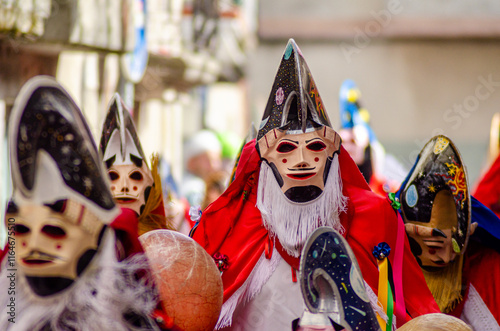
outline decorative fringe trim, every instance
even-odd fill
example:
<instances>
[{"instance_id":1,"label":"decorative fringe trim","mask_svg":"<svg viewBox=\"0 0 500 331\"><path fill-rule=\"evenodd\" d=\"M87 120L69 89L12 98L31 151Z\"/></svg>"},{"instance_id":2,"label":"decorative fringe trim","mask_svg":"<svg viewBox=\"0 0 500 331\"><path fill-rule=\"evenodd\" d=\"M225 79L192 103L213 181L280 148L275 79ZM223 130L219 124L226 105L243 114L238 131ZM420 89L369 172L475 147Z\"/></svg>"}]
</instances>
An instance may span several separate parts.
<instances>
[{"instance_id":1,"label":"decorative fringe trim","mask_svg":"<svg viewBox=\"0 0 500 331\"><path fill-rule=\"evenodd\" d=\"M368 284L366 281L364 283L366 292L370 300L370 303L375 313L387 323L388 319L386 312L382 309L382 305L378 299L378 297ZM396 330L397 329L396 316L397 315L393 315L392 320L392 330Z\"/></svg>"},{"instance_id":2,"label":"decorative fringe trim","mask_svg":"<svg viewBox=\"0 0 500 331\"><path fill-rule=\"evenodd\" d=\"M347 198L342 195L342 184L339 167L338 154L333 157L324 190L320 196L313 200L305 203L296 203L289 200L282 191L268 163L262 162L259 178L257 201L257 206L261 212L264 225L272 235L276 235L283 247L289 255L296 257L300 256L302 246L313 231L320 226L330 226L343 235L345 231L340 223L339 214L347 209Z\"/></svg>"},{"instance_id":3,"label":"decorative fringe trim","mask_svg":"<svg viewBox=\"0 0 500 331\"><path fill-rule=\"evenodd\" d=\"M167 222L164 210L161 214L152 213L158 208L163 205L163 198L161 178L158 169L159 157L156 153L151 156L151 171L153 179L153 183L144 209L139 218L139 224L138 228L139 236L149 231L159 229L167 229L172 230L173 226Z\"/></svg>"},{"instance_id":4,"label":"decorative fringe trim","mask_svg":"<svg viewBox=\"0 0 500 331\"><path fill-rule=\"evenodd\" d=\"M472 284L470 284L468 298L466 302L460 319L469 324L474 330L489 331L495 331L500 330L500 326L481 297Z\"/></svg>"},{"instance_id":5,"label":"decorative fringe trim","mask_svg":"<svg viewBox=\"0 0 500 331\"><path fill-rule=\"evenodd\" d=\"M427 284L442 313L448 313L452 311L462 299L462 277L463 255L459 255L457 261L442 269L442 271L438 271L430 272L423 270L423 273Z\"/></svg>"},{"instance_id":6,"label":"decorative fringe trim","mask_svg":"<svg viewBox=\"0 0 500 331\"><path fill-rule=\"evenodd\" d=\"M260 292L262 288L269 279L276 269L281 259L280 254L274 249L271 259L267 260L264 253L263 253L252 272L240 288L223 304L219 318L219 319L215 328L217 330L231 325L234 312L238 305L244 305L255 297Z\"/></svg>"},{"instance_id":7,"label":"decorative fringe trim","mask_svg":"<svg viewBox=\"0 0 500 331\"><path fill-rule=\"evenodd\" d=\"M28 284L22 271L18 268L15 274L16 280L15 294L8 296L7 289L0 294L0 304L6 308L11 296L15 298L15 324L8 321L10 316L5 313L0 315L0 330L14 329L19 330L40 330L46 326L51 330L57 331L62 330L134 330L138 329L126 321L123 315L127 313L133 313L146 318L151 322L148 317L156 307L158 296L154 288L147 260L143 254L136 254L130 258L120 262L116 259L115 243L116 239L113 231L108 228L103 238L99 251L80 277L68 288L57 294L46 297L40 297L34 294ZM3 258L0 276L0 288L8 289L10 280L7 268L7 259ZM150 323L153 330L157 330L155 323ZM137 274L145 275L138 279Z\"/></svg>"}]
</instances>

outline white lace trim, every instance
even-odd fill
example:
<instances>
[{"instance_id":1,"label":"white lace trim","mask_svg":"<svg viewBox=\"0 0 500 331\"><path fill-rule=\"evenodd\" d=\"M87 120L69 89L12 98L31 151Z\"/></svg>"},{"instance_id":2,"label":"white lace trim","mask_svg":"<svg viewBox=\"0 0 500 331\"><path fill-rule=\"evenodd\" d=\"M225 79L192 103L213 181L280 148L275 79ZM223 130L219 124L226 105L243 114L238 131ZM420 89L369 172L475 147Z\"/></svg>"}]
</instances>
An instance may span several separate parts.
<instances>
[{"instance_id":1,"label":"white lace trim","mask_svg":"<svg viewBox=\"0 0 500 331\"><path fill-rule=\"evenodd\" d=\"M500 330L500 326L491 313L481 297L472 284L470 286L468 297L466 301L460 318L465 322L471 326L474 330L489 331L496 331Z\"/></svg>"}]
</instances>

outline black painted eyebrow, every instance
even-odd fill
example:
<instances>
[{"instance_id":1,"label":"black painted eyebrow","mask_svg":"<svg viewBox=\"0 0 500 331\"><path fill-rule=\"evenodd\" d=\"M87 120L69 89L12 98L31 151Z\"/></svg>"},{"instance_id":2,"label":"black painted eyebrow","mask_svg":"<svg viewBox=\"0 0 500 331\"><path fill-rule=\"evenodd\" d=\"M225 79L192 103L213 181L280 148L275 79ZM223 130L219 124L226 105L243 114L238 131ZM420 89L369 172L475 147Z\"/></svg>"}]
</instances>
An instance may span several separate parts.
<instances>
[{"instance_id":1,"label":"black painted eyebrow","mask_svg":"<svg viewBox=\"0 0 500 331\"><path fill-rule=\"evenodd\" d=\"M290 139L283 138L285 139L282 139L282 141L289 141L295 143L295 144L299 144L299 141L295 141Z\"/></svg>"},{"instance_id":2,"label":"black painted eyebrow","mask_svg":"<svg viewBox=\"0 0 500 331\"><path fill-rule=\"evenodd\" d=\"M307 144L312 141L317 140L323 141L318 137L315 138L313 138L309 140L306 140L305 143Z\"/></svg>"}]
</instances>

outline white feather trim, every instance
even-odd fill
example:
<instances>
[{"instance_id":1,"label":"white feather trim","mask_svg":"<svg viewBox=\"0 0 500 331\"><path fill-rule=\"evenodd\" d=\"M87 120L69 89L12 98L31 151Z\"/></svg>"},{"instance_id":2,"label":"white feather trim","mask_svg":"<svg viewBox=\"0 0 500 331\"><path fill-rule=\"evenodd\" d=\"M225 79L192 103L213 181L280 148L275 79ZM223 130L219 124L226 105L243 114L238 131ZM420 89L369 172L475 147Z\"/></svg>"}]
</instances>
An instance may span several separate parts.
<instances>
[{"instance_id":1,"label":"white feather trim","mask_svg":"<svg viewBox=\"0 0 500 331\"><path fill-rule=\"evenodd\" d=\"M331 226L342 234L345 231L340 223L339 214L347 209L347 198L343 196L338 157L336 154L331 164L324 190L319 197L311 201L303 203L297 203L290 200L283 193L268 163L262 162L259 178L257 201L257 205L262 215L264 225L270 233L277 236L281 244L288 254L295 257L300 256L302 246L313 231L320 226Z\"/></svg>"},{"instance_id":2,"label":"white feather trim","mask_svg":"<svg viewBox=\"0 0 500 331\"><path fill-rule=\"evenodd\" d=\"M0 273L0 288L4 289L0 294L0 303L4 308L14 297L15 307L15 324L8 320L13 317L6 313L0 314L0 330L39 330L45 326L49 325L52 331L73 329L84 331L89 330L136 330L123 317L124 313L132 312L140 316L148 316L156 306L158 298L150 277L143 277L138 281L135 276L138 271L149 269L147 260L143 254L137 254L129 259L118 262L116 257L114 233L109 228L102 241L100 249L83 274L68 288L57 294L46 297L40 297L34 294L28 284L22 272L18 268L15 272L16 282L14 293L9 294L7 290L10 283L8 276L12 271L7 270L7 257L2 262L2 269Z\"/></svg>"}]
</instances>

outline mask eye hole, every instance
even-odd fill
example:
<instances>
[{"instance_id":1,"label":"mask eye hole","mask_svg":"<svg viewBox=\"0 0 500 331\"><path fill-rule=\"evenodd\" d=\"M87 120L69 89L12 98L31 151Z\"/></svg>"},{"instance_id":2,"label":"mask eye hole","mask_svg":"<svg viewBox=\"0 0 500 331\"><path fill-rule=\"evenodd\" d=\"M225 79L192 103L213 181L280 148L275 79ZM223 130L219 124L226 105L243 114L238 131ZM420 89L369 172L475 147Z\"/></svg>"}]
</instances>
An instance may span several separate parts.
<instances>
[{"instance_id":1,"label":"mask eye hole","mask_svg":"<svg viewBox=\"0 0 500 331\"><path fill-rule=\"evenodd\" d=\"M307 144L307 149L317 152L322 151L325 149L326 149L326 145L322 142L320 141L317 141L313 142L308 145Z\"/></svg>"},{"instance_id":2,"label":"mask eye hole","mask_svg":"<svg viewBox=\"0 0 500 331\"><path fill-rule=\"evenodd\" d=\"M42 229L42 233L52 238L62 238L66 236L66 232L61 228L57 226L45 225Z\"/></svg>"},{"instance_id":3,"label":"mask eye hole","mask_svg":"<svg viewBox=\"0 0 500 331\"><path fill-rule=\"evenodd\" d=\"M114 171L110 171L109 174L109 178L110 176L111 181L115 181L116 180L120 178L118 177L120 177L118 173Z\"/></svg>"},{"instance_id":4,"label":"mask eye hole","mask_svg":"<svg viewBox=\"0 0 500 331\"><path fill-rule=\"evenodd\" d=\"M288 142L282 142L278 145L277 150L280 153L287 153L292 151L296 149L298 147Z\"/></svg>"},{"instance_id":5,"label":"mask eye hole","mask_svg":"<svg viewBox=\"0 0 500 331\"><path fill-rule=\"evenodd\" d=\"M14 227L15 236L16 235L22 235L26 234L30 232L30 229L27 227L21 224L16 224Z\"/></svg>"},{"instance_id":6,"label":"mask eye hole","mask_svg":"<svg viewBox=\"0 0 500 331\"><path fill-rule=\"evenodd\" d=\"M138 171L136 171L132 172L129 176L129 178L137 181L141 181L143 179L143 175Z\"/></svg>"}]
</instances>

